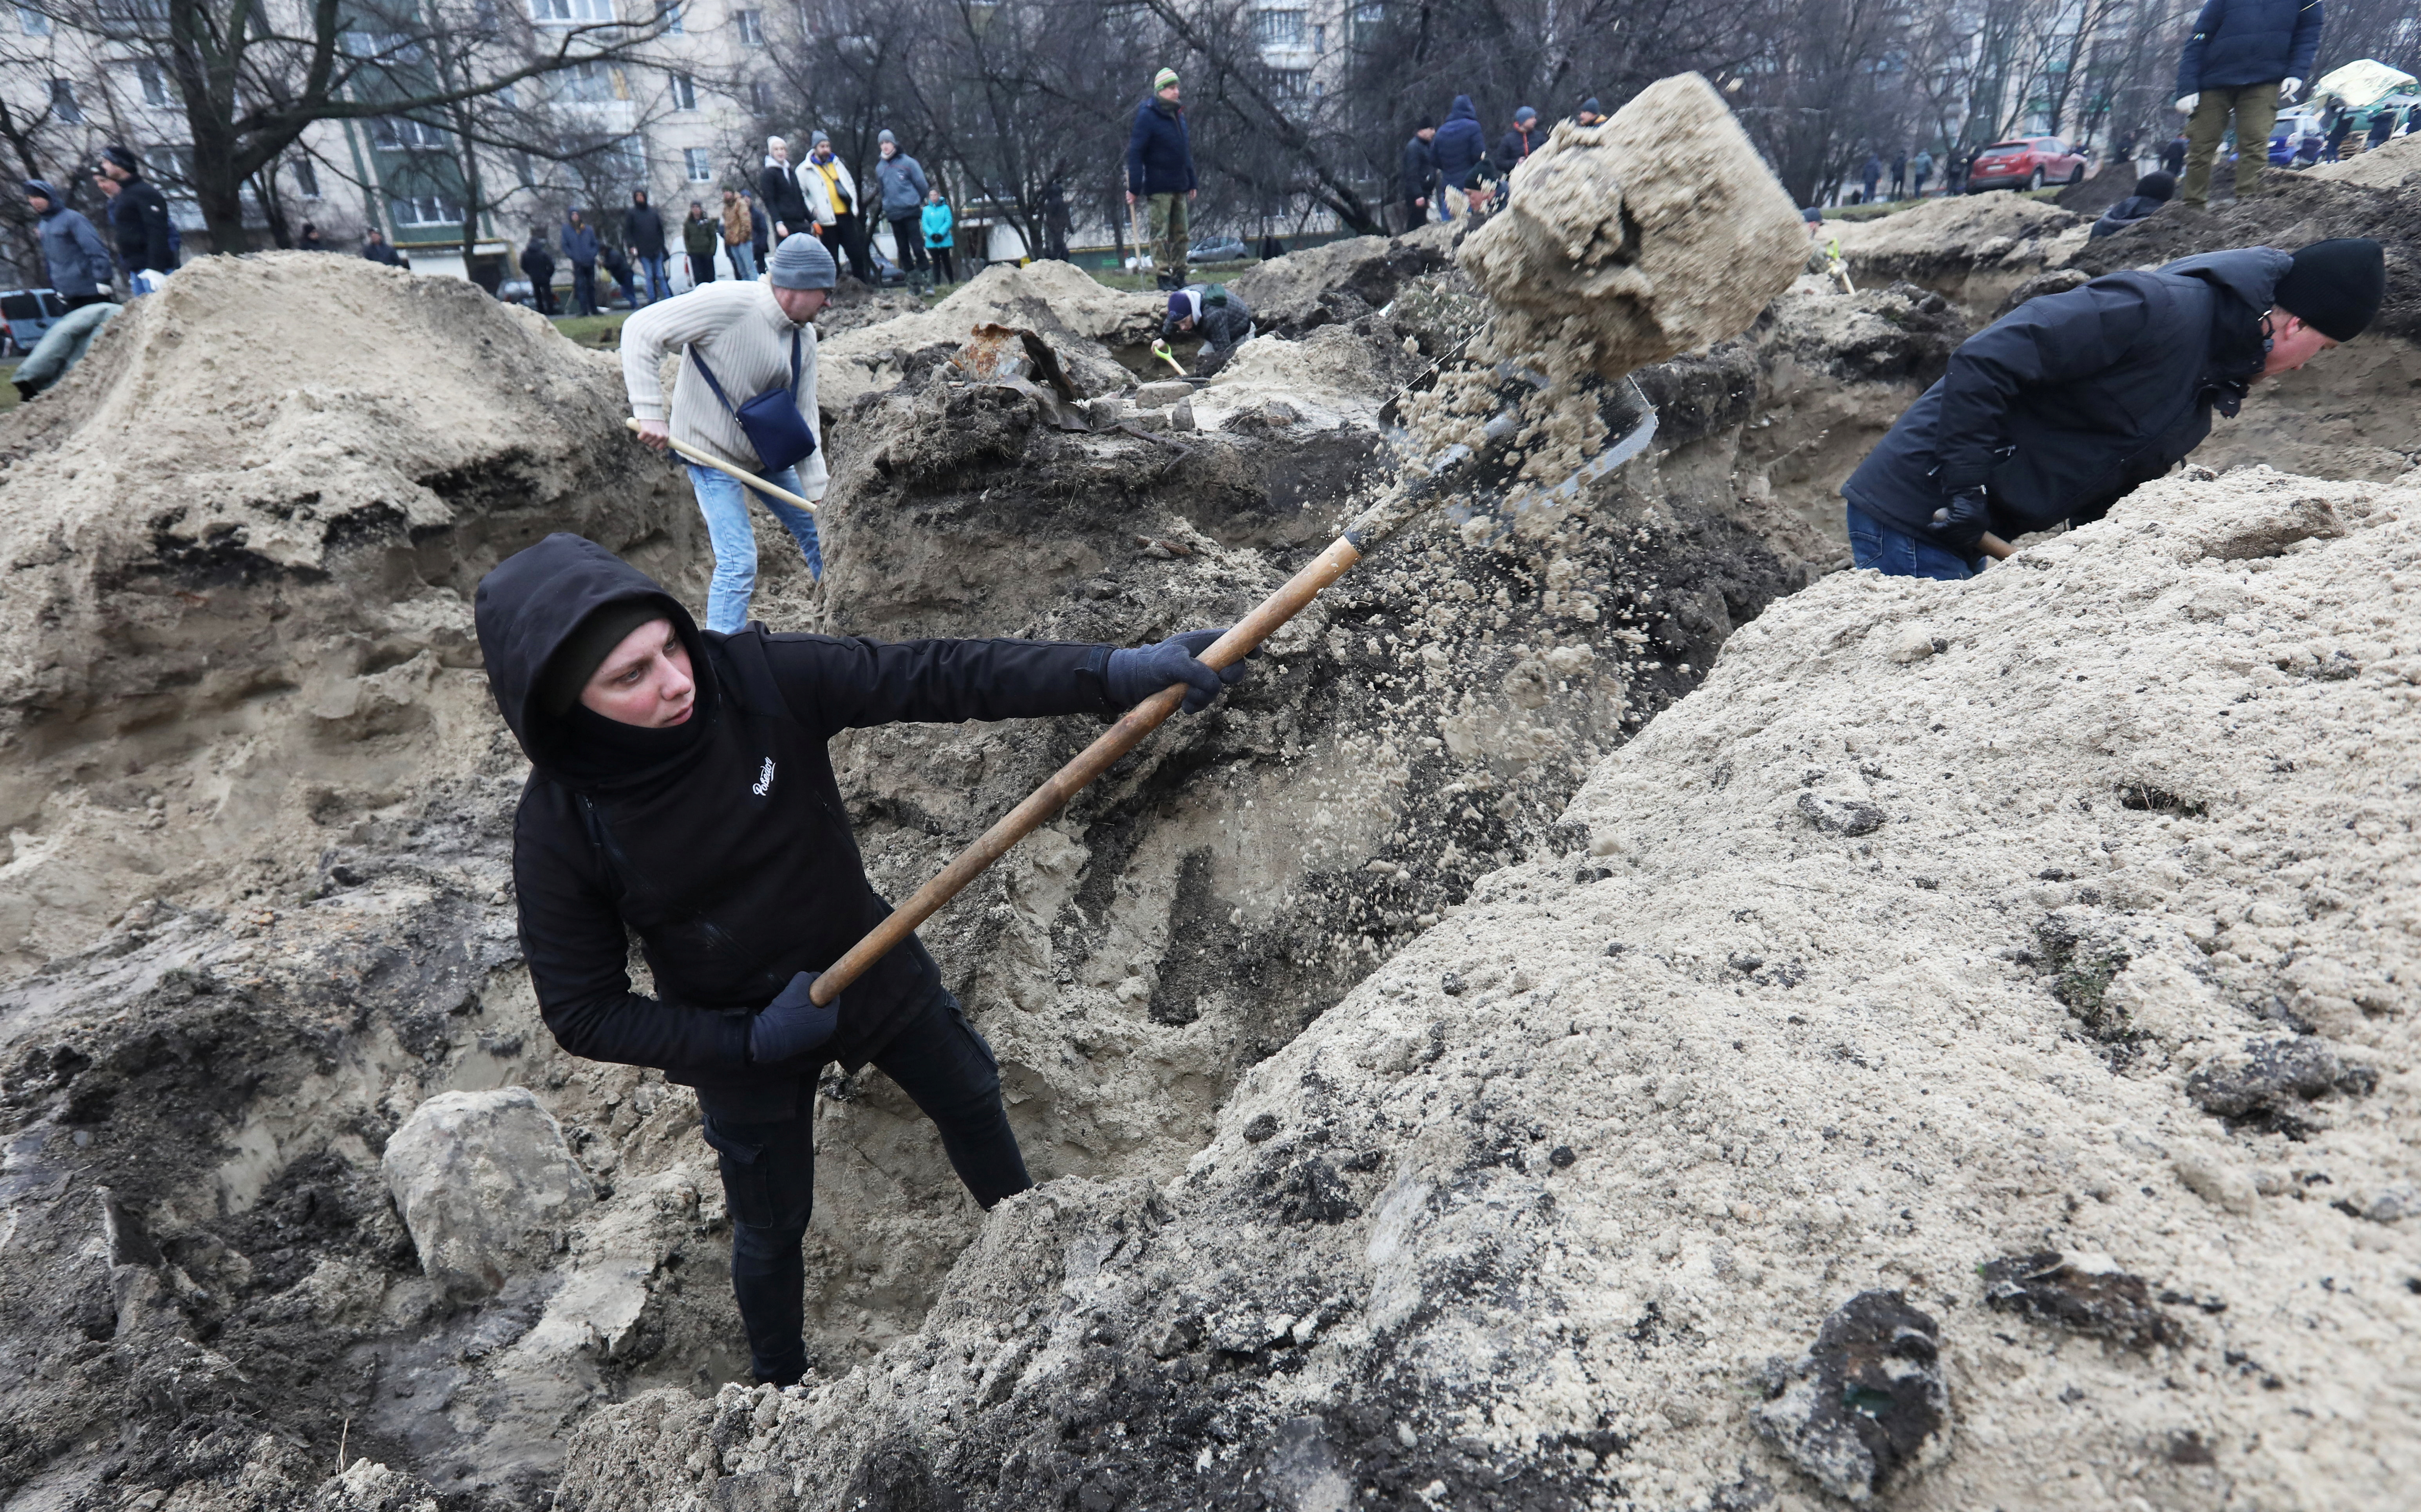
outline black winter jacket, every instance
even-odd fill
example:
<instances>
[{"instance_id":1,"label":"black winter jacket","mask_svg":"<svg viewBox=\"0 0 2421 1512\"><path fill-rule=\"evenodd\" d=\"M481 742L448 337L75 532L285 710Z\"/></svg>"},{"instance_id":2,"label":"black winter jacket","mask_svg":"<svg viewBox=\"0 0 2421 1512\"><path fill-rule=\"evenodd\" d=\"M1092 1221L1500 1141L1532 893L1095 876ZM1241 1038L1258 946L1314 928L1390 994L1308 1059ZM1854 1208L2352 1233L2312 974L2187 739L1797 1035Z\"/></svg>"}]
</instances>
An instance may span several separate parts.
<instances>
[{"instance_id":1,"label":"black winter jacket","mask_svg":"<svg viewBox=\"0 0 2421 1512\"><path fill-rule=\"evenodd\" d=\"M521 940L543 1021L566 1051L589 1059L650 1067L726 1102L798 1083L802 1068L752 1067L744 1054L749 1019L798 973L827 967L891 911L867 881L824 746L840 730L895 722L985 720L1110 711L1104 677L1109 647L1000 640L897 643L772 632L756 624L730 635L700 631L686 610L645 575L589 540L558 533L500 564L478 586L475 616L492 692L533 766L518 808L513 850ZM534 694L549 659L588 612L633 597L659 601L688 647L698 687L699 738L652 769L599 779L567 744L565 724L539 709ZM898 1024L943 990L937 967L919 943L898 947L841 994L839 1034L823 1056L854 1068L880 1052ZM637 936L658 995L635 994L626 972L626 928Z\"/></svg>"},{"instance_id":2,"label":"black winter jacket","mask_svg":"<svg viewBox=\"0 0 2421 1512\"><path fill-rule=\"evenodd\" d=\"M108 212L121 261L130 273L148 269L164 274L174 271L177 265L167 204L161 193L146 179L136 177L124 181Z\"/></svg>"},{"instance_id":3,"label":"black winter jacket","mask_svg":"<svg viewBox=\"0 0 2421 1512\"><path fill-rule=\"evenodd\" d=\"M2206 0L2180 55L2176 92L2179 97L2210 89L2278 82L2289 77L2309 80L2322 29L2323 0Z\"/></svg>"},{"instance_id":4,"label":"black winter jacket","mask_svg":"<svg viewBox=\"0 0 2421 1512\"><path fill-rule=\"evenodd\" d=\"M2163 209L2167 201L2145 195L2131 195L2111 207L2093 224L2088 239L2098 239L2108 236L2152 216Z\"/></svg>"},{"instance_id":5,"label":"black winter jacket","mask_svg":"<svg viewBox=\"0 0 2421 1512\"><path fill-rule=\"evenodd\" d=\"M1155 95L1147 95L1136 109L1127 151L1127 191L1138 195L1190 193L1197 187L1197 179L1190 147L1190 133L1181 107L1167 104Z\"/></svg>"},{"instance_id":6,"label":"black winter jacket","mask_svg":"<svg viewBox=\"0 0 2421 1512\"><path fill-rule=\"evenodd\" d=\"M1493 151L1491 161L1499 178L1508 178L1514 169L1534 151L1537 142L1543 133L1537 131L1526 131L1515 126L1503 134Z\"/></svg>"},{"instance_id":7,"label":"black winter jacket","mask_svg":"<svg viewBox=\"0 0 2421 1512\"><path fill-rule=\"evenodd\" d=\"M812 211L791 168L773 163L770 158L760 171L758 200L773 221L789 233L814 233L815 227Z\"/></svg>"},{"instance_id":8,"label":"black winter jacket","mask_svg":"<svg viewBox=\"0 0 2421 1512\"><path fill-rule=\"evenodd\" d=\"M521 253L520 263L523 274L534 285L541 288L551 283L556 268L556 261L542 238L533 235Z\"/></svg>"},{"instance_id":9,"label":"black winter jacket","mask_svg":"<svg viewBox=\"0 0 2421 1512\"><path fill-rule=\"evenodd\" d=\"M1416 132L1407 139L1401 150L1399 162L1400 198L1406 202L1434 195L1437 165L1431 144L1424 141Z\"/></svg>"},{"instance_id":10,"label":"black winter jacket","mask_svg":"<svg viewBox=\"0 0 2421 1512\"><path fill-rule=\"evenodd\" d=\"M665 231L660 213L651 206L634 205L625 210L623 224L623 243L642 258L662 257L666 255Z\"/></svg>"},{"instance_id":11,"label":"black winter jacket","mask_svg":"<svg viewBox=\"0 0 2421 1512\"><path fill-rule=\"evenodd\" d=\"M1486 158L1486 142L1473 103L1469 96L1458 94L1431 146L1441 183L1467 190L1471 187L1473 170Z\"/></svg>"},{"instance_id":12,"label":"black winter jacket","mask_svg":"<svg viewBox=\"0 0 2421 1512\"><path fill-rule=\"evenodd\" d=\"M2257 325L2291 259L2283 251L2258 247L2201 255L2154 269L2109 273L2073 290L2036 298L1970 339L1954 353L1946 373L1912 406L1841 487L1847 500L1895 529L1920 538L1948 496L1983 484L1990 493L1993 531L2007 539L2068 520L2080 523L2100 518L2116 499L2181 461L2209 433L2213 407L2232 417L2265 352Z\"/></svg>"}]
</instances>

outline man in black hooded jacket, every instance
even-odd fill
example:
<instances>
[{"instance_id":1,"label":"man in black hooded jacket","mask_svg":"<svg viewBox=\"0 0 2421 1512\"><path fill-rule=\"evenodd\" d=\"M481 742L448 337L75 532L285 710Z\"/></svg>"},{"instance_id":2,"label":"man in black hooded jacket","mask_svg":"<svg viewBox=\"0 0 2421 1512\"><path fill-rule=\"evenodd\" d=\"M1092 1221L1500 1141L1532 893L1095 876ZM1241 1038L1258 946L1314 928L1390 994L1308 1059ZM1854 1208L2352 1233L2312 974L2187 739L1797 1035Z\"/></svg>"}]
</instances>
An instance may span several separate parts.
<instances>
[{"instance_id":1,"label":"man in black hooded jacket","mask_svg":"<svg viewBox=\"0 0 2421 1512\"><path fill-rule=\"evenodd\" d=\"M1988 530L2007 540L2059 523L2098 521L2121 497L2179 463L2210 433L2214 411L2232 418L2255 378L2288 371L2362 332L2384 301L2383 252L2376 241L2336 238L2288 254L2264 246L2204 254L2158 268L2108 273L2070 291L2035 298L1966 342L1953 355L1946 373L1913 405L1842 486L1855 564L1897 575L1963 580L1981 567L1980 539Z\"/></svg>"},{"instance_id":2,"label":"man in black hooded jacket","mask_svg":"<svg viewBox=\"0 0 2421 1512\"><path fill-rule=\"evenodd\" d=\"M522 944L544 1022L568 1052L589 1059L656 1068L696 1091L733 1219L733 1282L758 1380L788 1384L804 1373L802 1241L811 1209L813 1092L823 1064L877 1065L933 1119L955 1170L984 1208L1031 1185L1001 1103L996 1062L913 936L821 1008L808 995L815 977L891 912L866 877L824 745L841 730L889 723L1117 713L1174 682L1188 683L1187 710L1205 708L1244 665L1215 672L1195 658L1218 632L1197 631L1140 649L1007 640L885 643L746 629L707 633L655 583L592 541L559 533L505 561L479 585L475 618L492 692L533 766L517 811L513 857ZM625 930L638 935L657 995L631 990Z\"/></svg>"}]
</instances>

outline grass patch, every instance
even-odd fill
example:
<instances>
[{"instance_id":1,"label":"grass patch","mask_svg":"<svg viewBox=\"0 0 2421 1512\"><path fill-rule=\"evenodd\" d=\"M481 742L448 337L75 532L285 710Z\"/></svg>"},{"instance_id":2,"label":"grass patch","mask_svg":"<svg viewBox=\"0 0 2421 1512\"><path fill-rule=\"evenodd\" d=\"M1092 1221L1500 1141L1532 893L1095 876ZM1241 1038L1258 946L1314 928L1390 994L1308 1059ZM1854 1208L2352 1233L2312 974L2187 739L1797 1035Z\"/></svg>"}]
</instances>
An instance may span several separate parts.
<instances>
[{"instance_id":1,"label":"grass patch","mask_svg":"<svg viewBox=\"0 0 2421 1512\"><path fill-rule=\"evenodd\" d=\"M555 317L552 322L562 335L581 345L591 347L618 345L618 330L629 318L629 312L616 312L589 317Z\"/></svg>"}]
</instances>

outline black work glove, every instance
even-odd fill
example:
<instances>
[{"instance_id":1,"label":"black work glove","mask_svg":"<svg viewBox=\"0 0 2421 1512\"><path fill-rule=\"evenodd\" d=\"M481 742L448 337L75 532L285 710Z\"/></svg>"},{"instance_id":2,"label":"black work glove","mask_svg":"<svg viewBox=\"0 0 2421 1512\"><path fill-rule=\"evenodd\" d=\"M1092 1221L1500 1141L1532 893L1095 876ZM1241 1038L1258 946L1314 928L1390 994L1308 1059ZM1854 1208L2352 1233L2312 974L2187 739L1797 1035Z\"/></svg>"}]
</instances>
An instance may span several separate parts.
<instances>
[{"instance_id":1,"label":"black work glove","mask_svg":"<svg viewBox=\"0 0 2421 1512\"><path fill-rule=\"evenodd\" d=\"M748 1059L752 1064L770 1065L791 1061L818 1051L831 1040L837 1027L837 1003L818 1006L809 994L820 973L802 972L751 1021L748 1037Z\"/></svg>"},{"instance_id":2,"label":"black work glove","mask_svg":"<svg viewBox=\"0 0 2421 1512\"><path fill-rule=\"evenodd\" d=\"M1928 530L1939 543L1972 556L1979 546L1981 538L1990 528L1989 504L1982 489L1973 488L1952 495L1947 505L1935 510Z\"/></svg>"},{"instance_id":3,"label":"black work glove","mask_svg":"<svg viewBox=\"0 0 2421 1512\"><path fill-rule=\"evenodd\" d=\"M1112 650L1103 675L1111 703L1127 709L1177 682L1190 685L1182 705L1183 712L1196 713L1209 707L1225 687L1242 680L1247 669L1243 659L1216 671L1195 658L1225 633L1225 629L1188 631L1146 647Z\"/></svg>"}]
</instances>

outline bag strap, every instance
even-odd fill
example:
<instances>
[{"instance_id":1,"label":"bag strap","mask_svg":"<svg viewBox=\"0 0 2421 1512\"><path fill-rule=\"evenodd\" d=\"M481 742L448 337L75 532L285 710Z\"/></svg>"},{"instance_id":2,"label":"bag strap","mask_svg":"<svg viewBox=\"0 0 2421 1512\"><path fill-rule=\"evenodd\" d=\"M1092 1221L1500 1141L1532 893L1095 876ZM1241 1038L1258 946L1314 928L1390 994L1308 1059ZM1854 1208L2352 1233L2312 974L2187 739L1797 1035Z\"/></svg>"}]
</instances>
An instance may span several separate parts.
<instances>
[{"instance_id":1,"label":"bag strap","mask_svg":"<svg viewBox=\"0 0 2421 1512\"><path fill-rule=\"evenodd\" d=\"M737 412L711 367L695 349L695 344L684 348L685 352L703 377L717 398L727 412L736 415Z\"/></svg>"},{"instance_id":2,"label":"bag strap","mask_svg":"<svg viewBox=\"0 0 2421 1512\"><path fill-rule=\"evenodd\" d=\"M794 328L791 345L790 378L789 390L794 401L802 373L802 330Z\"/></svg>"}]
</instances>

